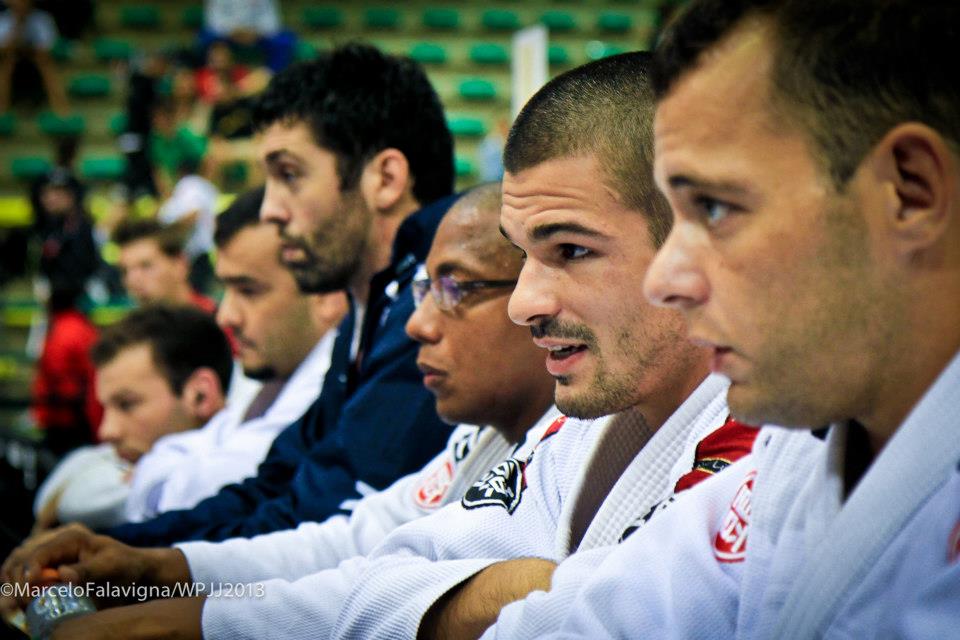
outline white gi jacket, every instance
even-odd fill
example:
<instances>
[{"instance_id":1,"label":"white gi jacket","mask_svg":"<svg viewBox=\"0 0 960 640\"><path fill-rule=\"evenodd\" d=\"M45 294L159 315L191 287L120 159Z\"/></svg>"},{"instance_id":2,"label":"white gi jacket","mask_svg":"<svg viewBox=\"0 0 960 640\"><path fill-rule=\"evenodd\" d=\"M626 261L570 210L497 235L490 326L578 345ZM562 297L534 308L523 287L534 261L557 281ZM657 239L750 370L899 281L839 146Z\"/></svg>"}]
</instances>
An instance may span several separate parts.
<instances>
[{"instance_id":1,"label":"white gi jacket","mask_svg":"<svg viewBox=\"0 0 960 640\"><path fill-rule=\"evenodd\" d=\"M950 638L960 626L960 568L957 563L960 540L960 481L960 357L958 353L917 405L843 502L843 466L847 427L835 424L823 446L806 431L769 428L760 433L752 456L679 497L673 506L610 554L584 585L560 632L540 637L565 638L646 637L667 638ZM584 578L585 572L556 572L553 588ZM729 507L718 514L711 508L723 494Z\"/></svg>"},{"instance_id":2,"label":"white gi jacket","mask_svg":"<svg viewBox=\"0 0 960 640\"><path fill-rule=\"evenodd\" d=\"M330 362L336 331L332 329L322 337L296 369L267 411L257 418L242 423L248 404L230 404L212 417L202 428L168 435L161 439L136 463L126 504L127 521L140 522L170 510L191 508L223 487L254 475L277 435L303 415L319 394Z\"/></svg>"},{"instance_id":3,"label":"white gi jacket","mask_svg":"<svg viewBox=\"0 0 960 640\"><path fill-rule=\"evenodd\" d=\"M603 452L626 438L614 417L594 421L568 420L556 434L540 443L526 467L516 460L501 464L466 494L462 502L448 507L434 516L409 524L395 532L367 559L351 565L353 590L342 607L332 637L365 638L415 638L421 619L434 602L453 587L489 565L511 558L536 557L559 561L570 554L574 506L594 487L594 474L603 471ZM728 414L725 398L727 382L718 376L709 376L631 459L593 517L578 547L582 550L614 544L641 517L671 495L676 480L690 469L698 442L723 424ZM341 605L316 597L314 619L322 619L320 638L330 633L325 620Z\"/></svg>"},{"instance_id":4,"label":"white gi jacket","mask_svg":"<svg viewBox=\"0 0 960 640\"><path fill-rule=\"evenodd\" d=\"M204 586L274 579L264 584L262 598L229 598L224 596L208 599L203 610L204 638L257 638L279 635L285 637L310 637L317 631L311 622L311 605L320 592L326 600L333 600L338 573L334 569L342 560L368 554L395 528L438 511L442 506L456 501L496 463L510 456L527 456L547 429L561 415L553 406L528 431L523 442L513 446L493 428L459 424L451 434L447 447L420 471L401 478L385 490L368 495L359 501L350 514L334 516L322 523L306 522L294 529L261 535L250 539L238 538L217 543L187 542L176 545L186 556L194 582ZM316 574L299 582L289 582L311 575ZM319 591L310 588L315 582Z\"/></svg>"}]
</instances>

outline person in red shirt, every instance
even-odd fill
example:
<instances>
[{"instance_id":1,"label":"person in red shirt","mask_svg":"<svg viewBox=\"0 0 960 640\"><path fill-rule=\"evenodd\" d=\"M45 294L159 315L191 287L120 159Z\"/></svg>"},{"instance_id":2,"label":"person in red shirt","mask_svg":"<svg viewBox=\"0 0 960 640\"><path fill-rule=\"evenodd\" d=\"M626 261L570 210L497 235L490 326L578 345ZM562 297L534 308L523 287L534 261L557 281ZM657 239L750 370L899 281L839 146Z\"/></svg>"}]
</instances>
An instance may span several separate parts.
<instances>
[{"instance_id":1,"label":"person in red shirt","mask_svg":"<svg viewBox=\"0 0 960 640\"><path fill-rule=\"evenodd\" d=\"M32 387L32 414L38 426L45 431L45 445L56 454L62 454L81 445L95 441L103 410L96 397L94 370L89 351L98 338L98 330L76 304L80 291L72 289L55 289L50 295L48 331Z\"/></svg>"}]
</instances>

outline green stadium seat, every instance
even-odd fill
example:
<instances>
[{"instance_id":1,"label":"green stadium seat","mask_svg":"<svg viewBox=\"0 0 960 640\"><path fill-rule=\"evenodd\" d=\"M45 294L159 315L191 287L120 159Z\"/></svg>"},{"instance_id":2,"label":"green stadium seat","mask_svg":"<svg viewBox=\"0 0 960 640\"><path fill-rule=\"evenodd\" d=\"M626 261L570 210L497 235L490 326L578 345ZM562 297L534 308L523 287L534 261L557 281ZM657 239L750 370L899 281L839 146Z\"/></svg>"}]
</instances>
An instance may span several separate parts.
<instances>
[{"instance_id":1,"label":"green stadium seat","mask_svg":"<svg viewBox=\"0 0 960 640\"><path fill-rule=\"evenodd\" d=\"M159 9L155 6L149 5L142 5L140 6L125 6L120 8L120 23L124 28L141 30L152 29L156 29L161 26L161 22Z\"/></svg>"},{"instance_id":2,"label":"green stadium seat","mask_svg":"<svg viewBox=\"0 0 960 640\"><path fill-rule=\"evenodd\" d=\"M124 113L117 113L111 117L108 126L109 130L114 136L118 136L125 132L127 127L127 115Z\"/></svg>"},{"instance_id":3,"label":"green stadium seat","mask_svg":"<svg viewBox=\"0 0 960 640\"><path fill-rule=\"evenodd\" d=\"M37 126L44 134L54 136L80 136L86 131L86 123L84 118L80 115L61 116L49 111L40 114L37 119Z\"/></svg>"},{"instance_id":4,"label":"green stadium seat","mask_svg":"<svg viewBox=\"0 0 960 640\"><path fill-rule=\"evenodd\" d=\"M118 180L122 177L126 167L126 159L119 156L107 156L105 157L94 157L85 159L81 163L81 176L87 180L98 181L113 181Z\"/></svg>"},{"instance_id":5,"label":"green stadium seat","mask_svg":"<svg viewBox=\"0 0 960 640\"><path fill-rule=\"evenodd\" d=\"M0 136L7 137L11 135L16 128L16 117L11 113L0 114Z\"/></svg>"},{"instance_id":6,"label":"green stadium seat","mask_svg":"<svg viewBox=\"0 0 960 640\"><path fill-rule=\"evenodd\" d=\"M513 11L498 9L493 10L488 10L483 13L481 17L481 23L484 28L491 31L509 31L518 30L521 25L518 15Z\"/></svg>"},{"instance_id":7,"label":"green stadium seat","mask_svg":"<svg viewBox=\"0 0 960 640\"><path fill-rule=\"evenodd\" d=\"M541 17L540 22L546 26L552 32L569 32L577 29L577 24L573 14L565 11L551 10L543 13Z\"/></svg>"},{"instance_id":8,"label":"green stadium seat","mask_svg":"<svg viewBox=\"0 0 960 640\"><path fill-rule=\"evenodd\" d=\"M613 44L600 41L589 41L585 48L586 54L589 60L596 60L621 53L625 52L626 49L618 45Z\"/></svg>"},{"instance_id":9,"label":"green stadium seat","mask_svg":"<svg viewBox=\"0 0 960 640\"><path fill-rule=\"evenodd\" d=\"M203 6L199 4L189 6L184 9L181 15L181 25L186 28L198 30L203 27L204 15Z\"/></svg>"},{"instance_id":10,"label":"green stadium seat","mask_svg":"<svg viewBox=\"0 0 960 640\"><path fill-rule=\"evenodd\" d=\"M497 92L496 85L488 80L480 78L470 78L461 82L459 86L459 94L463 99L471 101L491 101L497 98Z\"/></svg>"},{"instance_id":11,"label":"green stadium seat","mask_svg":"<svg viewBox=\"0 0 960 640\"><path fill-rule=\"evenodd\" d=\"M40 178L51 170L52 164L47 158L39 156L22 156L18 157L14 157L11 162L11 172L14 178L22 180L34 180Z\"/></svg>"},{"instance_id":12,"label":"green stadium seat","mask_svg":"<svg viewBox=\"0 0 960 640\"><path fill-rule=\"evenodd\" d=\"M109 95L110 91L110 78L105 74L90 73L75 76L68 82L68 92L72 97L83 98L103 97Z\"/></svg>"},{"instance_id":13,"label":"green stadium seat","mask_svg":"<svg viewBox=\"0 0 960 640\"><path fill-rule=\"evenodd\" d=\"M633 25L631 16L627 14L611 12L602 12L598 18L597 24L597 28L601 31L609 33L625 33L630 31Z\"/></svg>"},{"instance_id":14,"label":"green stadium seat","mask_svg":"<svg viewBox=\"0 0 960 640\"><path fill-rule=\"evenodd\" d=\"M489 43L479 43L470 47L469 54L469 59L476 64L487 65L505 65L509 63L510 57L507 48L501 45Z\"/></svg>"},{"instance_id":15,"label":"green stadium seat","mask_svg":"<svg viewBox=\"0 0 960 640\"><path fill-rule=\"evenodd\" d=\"M342 11L335 7L307 7L303 9L302 16L303 25L313 30L332 29L342 26L344 21L344 16Z\"/></svg>"},{"instance_id":16,"label":"green stadium seat","mask_svg":"<svg viewBox=\"0 0 960 640\"><path fill-rule=\"evenodd\" d=\"M459 137L483 137L487 132L487 127L485 123L482 119L470 117L448 117L448 126L452 134Z\"/></svg>"},{"instance_id":17,"label":"green stadium seat","mask_svg":"<svg viewBox=\"0 0 960 640\"><path fill-rule=\"evenodd\" d=\"M462 157L455 157L455 173L457 177L462 178L472 176L475 172L475 167L474 162L469 159Z\"/></svg>"},{"instance_id":18,"label":"green stadium seat","mask_svg":"<svg viewBox=\"0 0 960 640\"><path fill-rule=\"evenodd\" d=\"M421 64L445 64L448 58L446 49L441 45L435 43L425 42L419 42L411 46L409 53L410 57Z\"/></svg>"},{"instance_id":19,"label":"green stadium seat","mask_svg":"<svg viewBox=\"0 0 960 640\"><path fill-rule=\"evenodd\" d=\"M393 8L377 7L372 7L365 10L364 15L364 24L367 28L374 29L395 29L399 27L401 17L399 11Z\"/></svg>"},{"instance_id":20,"label":"green stadium seat","mask_svg":"<svg viewBox=\"0 0 960 640\"><path fill-rule=\"evenodd\" d=\"M461 16L459 12L453 9L439 8L431 8L425 10L422 17L423 25L427 28L437 30L453 31L460 28L461 20Z\"/></svg>"},{"instance_id":21,"label":"green stadium seat","mask_svg":"<svg viewBox=\"0 0 960 640\"><path fill-rule=\"evenodd\" d=\"M548 62L552 65L562 65L570 63L570 58L568 50L564 46L553 44L548 46Z\"/></svg>"},{"instance_id":22,"label":"green stadium seat","mask_svg":"<svg viewBox=\"0 0 960 640\"><path fill-rule=\"evenodd\" d=\"M300 38L297 42L294 56L296 61L303 61L310 60L316 57L319 50L317 46L312 43Z\"/></svg>"},{"instance_id":23,"label":"green stadium seat","mask_svg":"<svg viewBox=\"0 0 960 640\"><path fill-rule=\"evenodd\" d=\"M118 60L127 60L131 57L133 48L128 41L106 38L100 38L94 42L94 53L96 58L101 62L108 62Z\"/></svg>"},{"instance_id":24,"label":"green stadium seat","mask_svg":"<svg viewBox=\"0 0 960 640\"><path fill-rule=\"evenodd\" d=\"M62 63L72 61L74 57L74 43L69 40L62 38L58 38L51 50L52 57L58 62Z\"/></svg>"}]
</instances>

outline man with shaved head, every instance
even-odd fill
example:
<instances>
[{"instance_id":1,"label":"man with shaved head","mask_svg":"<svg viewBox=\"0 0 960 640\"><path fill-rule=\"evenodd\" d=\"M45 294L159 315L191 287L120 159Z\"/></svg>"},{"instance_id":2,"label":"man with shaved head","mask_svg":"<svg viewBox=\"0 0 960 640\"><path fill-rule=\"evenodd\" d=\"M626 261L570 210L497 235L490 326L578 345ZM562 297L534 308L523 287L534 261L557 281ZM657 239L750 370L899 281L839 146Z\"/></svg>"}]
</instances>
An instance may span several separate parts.
<instances>
[{"instance_id":1,"label":"man with shaved head","mask_svg":"<svg viewBox=\"0 0 960 640\"><path fill-rule=\"evenodd\" d=\"M456 500L496 462L511 455L526 455L559 413L552 407L553 381L543 369L539 350L530 341L526 331L510 322L506 312L507 301L521 267L521 253L499 234L500 184L477 187L458 200L441 222L425 264L413 281L416 309L407 324L407 333L420 344L418 364L424 375L424 384L435 395L438 414L451 424L460 423L450 437L447 448L420 471L400 479L387 489L362 499L349 517L338 516L321 523L305 523L294 529L249 539L236 538L222 543L185 543L171 549L137 549L103 538L94 552L72 568L87 581L118 574L138 583L149 582L151 575L166 575L167 587L178 581L201 583L239 583L268 580L251 588L251 598L211 598L203 605L203 638L266 638L283 628L284 637L322 635L311 612L320 606L335 608L338 584L345 581L334 568L343 560L370 552L387 533L404 523L437 511L442 506ZM135 636L141 624L179 634L174 637L195 637L202 624L182 599L108 610L61 629L71 637L101 637L116 629ZM506 355L503 359L487 357L496 350Z\"/></svg>"}]
</instances>

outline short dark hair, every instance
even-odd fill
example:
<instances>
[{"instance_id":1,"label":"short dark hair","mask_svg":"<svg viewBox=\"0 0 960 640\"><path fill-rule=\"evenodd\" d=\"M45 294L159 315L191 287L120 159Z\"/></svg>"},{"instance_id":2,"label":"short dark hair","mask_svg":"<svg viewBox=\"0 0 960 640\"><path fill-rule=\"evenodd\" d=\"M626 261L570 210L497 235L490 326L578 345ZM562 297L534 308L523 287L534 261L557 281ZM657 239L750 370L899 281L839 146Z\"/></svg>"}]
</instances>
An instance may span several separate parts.
<instances>
[{"instance_id":1,"label":"short dark hair","mask_svg":"<svg viewBox=\"0 0 960 640\"><path fill-rule=\"evenodd\" d=\"M123 221L116 227L111 236L112 241L121 247L146 239L152 239L156 241L162 253L172 258L183 254L185 239L183 230L176 225L165 226L153 219L128 219Z\"/></svg>"},{"instance_id":2,"label":"short dark hair","mask_svg":"<svg viewBox=\"0 0 960 640\"><path fill-rule=\"evenodd\" d=\"M91 350L91 356L95 367L102 367L114 359L122 350L141 344L149 344L154 363L169 383L174 393L179 395L189 377L199 368L208 367L215 372L225 393L228 389L233 365L231 349L226 336L209 314L190 306L152 305L132 311L116 323L104 329L100 337Z\"/></svg>"},{"instance_id":3,"label":"short dark hair","mask_svg":"<svg viewBox=\"0 0 960 640\"><path fill-rule=\"evenodd\" d=\"M423 205L452 193L454 179L452 138L446 123L441 102L422 68L410 59L386 54L371 46L353 43L321 54L315 59L291 65L273 78L253 109L254 129L261 130L275 123L303 121L309 125L316 143L336 155L341 190L346 191L357 187L364 164L385 148L396 148L406 156L413 179L413 195Z\"/></svg>"},{"instance_id":4,"label":"short dark hair","mask_svg":"<svg viewBox=\"0 0 960 640\"><path fill-rule=\"evenodd\" d=\"M222 248L227 244L244 228L255 226L260 223L259 214L266 189L262 186L245 192L237 196L226 209L217 216L214 237L215 246Z\"/></svg>"},{"instance_id":5,"label":"short dark hair","mask_svg":"<svg viewBox=\"0 0 960 640\"><path fill-rule=\"evenodd\" d=\"M510 130L504 150L504 168L514 174L556 158L592 154L596 155L610 183L625 205L647 216L652 242L660 247L672 226L670 207L653 182L653 132L654 97L649 78L651 58L646 52L630 52L609 57L575 68L551 80L526 103Z\"/></svg>"},{"instance_id":6,"label":"short dark hair","mask_svg":"<svg viewBox=\"0 0 960 640\"><path fill-rule=\"evenodd\" d=\"M960 5L954 2L920 2L909 0L694 0L665 31L656 51L655 86L659 98L665 96L682 74L697 64L700 54L720 41L748 17L768 19L773 29L774 62L771 74L772 112L798 124L798 129L810 138L816 155L825 159L825 168L837 189L843 188L870 149L896 124L911 121L922 122L937 130L955 146L960 140L960 74L955 64L947 62L955 57L956 37L960 32Z\"/></svg>"}]
</instances>

